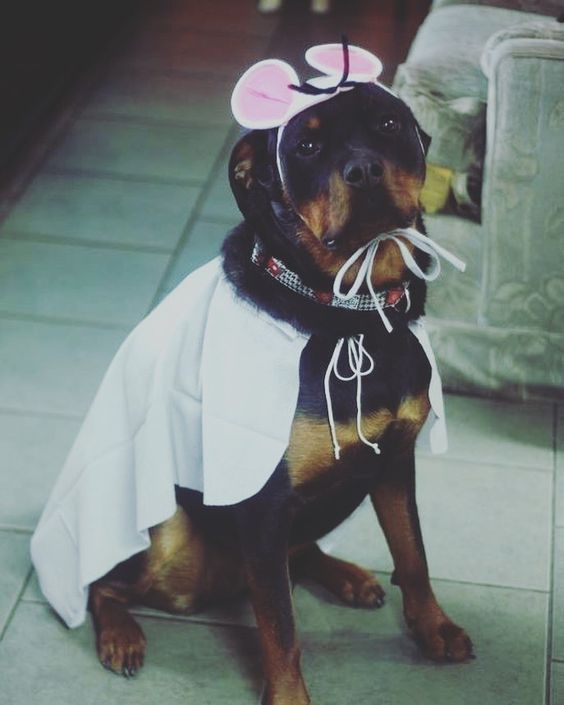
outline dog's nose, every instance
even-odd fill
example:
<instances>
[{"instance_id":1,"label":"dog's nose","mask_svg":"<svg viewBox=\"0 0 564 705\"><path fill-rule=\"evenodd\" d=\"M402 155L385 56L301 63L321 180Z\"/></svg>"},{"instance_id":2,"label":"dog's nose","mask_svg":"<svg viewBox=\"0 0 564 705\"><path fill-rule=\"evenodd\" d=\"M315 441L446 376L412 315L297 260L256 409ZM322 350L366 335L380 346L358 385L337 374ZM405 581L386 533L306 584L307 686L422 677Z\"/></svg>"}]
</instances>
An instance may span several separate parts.
<instances>
[{"instance_id":1,"label":"dog's nose","mask_svg":"<svg viewBox=\"0 0 564 705\"><path fill-rule=\"evenodd\" d=\"M382 164L376 160L365 158L358 158L348 162L345 167L343 173L345 182L352 187L360 189L368 189L379 184L382 178L384 171Z\"/></svg>"}]
</instances>

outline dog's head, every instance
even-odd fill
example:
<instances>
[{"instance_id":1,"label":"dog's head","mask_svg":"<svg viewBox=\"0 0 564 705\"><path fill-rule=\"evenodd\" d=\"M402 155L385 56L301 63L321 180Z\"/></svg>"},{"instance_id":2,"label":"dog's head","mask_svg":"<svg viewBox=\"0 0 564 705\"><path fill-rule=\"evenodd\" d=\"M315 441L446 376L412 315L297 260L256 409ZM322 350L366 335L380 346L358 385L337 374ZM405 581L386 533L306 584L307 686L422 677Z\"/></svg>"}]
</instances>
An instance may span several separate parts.
<instances>
[{"instance_id":1,"label":"dog's head","mask_svg":"<svg viewBox=\"0 0 564 705\"><path fill-rule=\"evenodd\" d=\"M289 246L302 251L318 271L333 276L352 253L380 233L413 225L419 213L419 198L425 175L425 154L429 141L405 103L377 83L364 83L308 108L294 116L283 129L254 130L246 134L233 149L229 168L231 185L242 213L262 237L267 240L274 224L278 239L285 238Z\"/></svg>"}]
</instances>

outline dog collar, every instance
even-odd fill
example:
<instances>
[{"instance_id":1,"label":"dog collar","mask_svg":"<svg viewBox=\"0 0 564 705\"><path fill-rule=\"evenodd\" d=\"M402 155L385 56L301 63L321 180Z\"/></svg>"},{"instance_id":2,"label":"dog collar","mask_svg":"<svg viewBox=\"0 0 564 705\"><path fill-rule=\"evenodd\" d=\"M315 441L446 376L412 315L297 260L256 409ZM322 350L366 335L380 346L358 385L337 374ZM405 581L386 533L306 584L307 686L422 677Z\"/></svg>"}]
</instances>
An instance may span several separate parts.
<instances>
[{"instance_id":1,"label":"dog collar","mask_svg":"<svg viewBox=\"0 0 564 705\"><path fill-rule=\"evenodd\" d=\"M264 271L277 281L288 289L316 303L337 308L366 312L376 311L386 308L396 308L400 301L405 299L407 303L405 311L409 310L410 305L409 294L409 281L403 282L401 286L377 292L375 297L371 294L356 294L346 299L330 291L316 290L304 284L299 275L290 269L279 259L268 255L259 242L255 242L251 257L251 261L260 269Z\"/></svg>"}]
</instances>

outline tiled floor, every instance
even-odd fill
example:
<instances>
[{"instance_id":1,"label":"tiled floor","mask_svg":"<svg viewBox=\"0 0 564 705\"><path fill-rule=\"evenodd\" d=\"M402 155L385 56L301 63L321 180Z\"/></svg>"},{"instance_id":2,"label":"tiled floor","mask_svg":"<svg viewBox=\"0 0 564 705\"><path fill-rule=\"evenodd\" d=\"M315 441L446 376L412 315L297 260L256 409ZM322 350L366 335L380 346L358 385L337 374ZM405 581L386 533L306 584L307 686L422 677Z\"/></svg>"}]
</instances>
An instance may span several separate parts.
<instances>
[{"instance_id":1,"label":"tiled floor","mask_svg":"<svg viewBox=\"0 0 564 705\"><path fill-rule=\"evenodd\" d=\"M303 48L316 41L334 41L340 29L385 58L388 80L416 25L398 21L391 2L342 4L333 18L312 18L294 2L292 11L280 17L258 16L253 2L164 0L124 36L113 58L100 69L97 83L0 229L0 702L4 705L34 705L194 703L201 705L256 703L260 687L256 634L248 604L223 605L186 620L141 610L141 621L150 641L147 663L139 677L129 682L106 673L96 661L90 623L70 633L47 607L29 566L29 536L104 370L129 328L186 274L213 256L237 213L226 179L226 161L237 132L228 113L231 83L242 67L267 54L300 61ZM311 584L299 585L295 593L305 672L315 704L378 703L389 705L563 705L564 692L564 411L547 402L521 405L449 396L450 451L441 459L419 454L418 495L430 566L437 592L450 614L470 631L479 658L465 666L436 666L422 659L403 625L398 589L389 585L390 557L369 506L363 506L344 526L324 540L325 546L382 574L389 595L386 607L376 612L348 609Z\"/></svg>"}]
</instances>

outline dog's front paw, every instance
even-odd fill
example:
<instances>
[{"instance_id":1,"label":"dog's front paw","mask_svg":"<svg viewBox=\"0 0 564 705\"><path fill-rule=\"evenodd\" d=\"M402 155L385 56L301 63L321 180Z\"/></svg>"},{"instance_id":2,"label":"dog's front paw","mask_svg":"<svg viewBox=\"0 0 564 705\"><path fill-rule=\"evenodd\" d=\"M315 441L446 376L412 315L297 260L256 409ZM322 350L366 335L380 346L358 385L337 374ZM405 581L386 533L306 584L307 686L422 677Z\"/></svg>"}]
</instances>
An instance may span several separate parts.
<instances>
[{"instance_id":1,"label":"dog's front paw","mask_svg":"<svg viewBox=\"0 0 564 705\"><path fill-rule=\"evenodd\" d=\"M143 665L147 642L142 630L132 618L118 625L110 626L103 629L98 636L97 643L97 650L100 661L105 668L126 677L134 676Z\"/></svg>"},{"instance_id":2,"label":"dog's front paw","mask_svg":"<svg viewBox=\"0 0 564 705\"><path fill-rule=\"evenodd\" d=\"M425 656L435 661L442 662L464 662L474 658L472 642L465 630L451 621L443 612L436 614L424 614L410 624L416 640Z\"/></svg>"}]
</instances>

